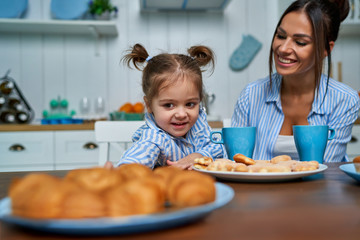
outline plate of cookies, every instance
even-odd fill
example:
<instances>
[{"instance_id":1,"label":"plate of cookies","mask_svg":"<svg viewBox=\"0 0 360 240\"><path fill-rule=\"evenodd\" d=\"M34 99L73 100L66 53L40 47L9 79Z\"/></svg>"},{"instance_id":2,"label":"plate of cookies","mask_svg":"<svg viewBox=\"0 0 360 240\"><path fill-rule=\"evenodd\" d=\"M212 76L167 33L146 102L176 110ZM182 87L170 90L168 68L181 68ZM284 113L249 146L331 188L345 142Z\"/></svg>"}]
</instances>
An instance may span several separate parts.
<instances>
[{"instance_id":1,"label":"plate of cookies","mask_svg":"<svg viewBox=\"0 0 360 240\"><path fill-rule=\"evenodd\" d=\"M209 174L215 177L226 180L235 181L260 182L275 182L292 180L316 174L326 170L327 166L323 164L320 164L316 161L302 161L292 160L290 156L286 155L277 156L270 160L254 160L241 154L235 154L234 160L226 159L216 159L214 160L208 157L200 158L195 159L193 169L200 172Z\"/></svg>"},{"instance_id":2,"label":"plate of cookies","mask_svg":"<svg viewBox=\"0 0 360 240\"><path fill-rule=\"evenodd\" d=\"M14 179L9 187L8 196L0 201L0 221L39 231L67 235L114 235L129 234L152 231L170 228L195 222L228 203L235 196L232 188L224 184L216 182L213 177L194 171L187 171L172 167L160 167L152 171L144 165L136 164L124 164L117 168L111 169L99 168L77 169L69 171L65 177L61 178L41 173L31 173L19 179Z\"/></svg>"}]
</instances>

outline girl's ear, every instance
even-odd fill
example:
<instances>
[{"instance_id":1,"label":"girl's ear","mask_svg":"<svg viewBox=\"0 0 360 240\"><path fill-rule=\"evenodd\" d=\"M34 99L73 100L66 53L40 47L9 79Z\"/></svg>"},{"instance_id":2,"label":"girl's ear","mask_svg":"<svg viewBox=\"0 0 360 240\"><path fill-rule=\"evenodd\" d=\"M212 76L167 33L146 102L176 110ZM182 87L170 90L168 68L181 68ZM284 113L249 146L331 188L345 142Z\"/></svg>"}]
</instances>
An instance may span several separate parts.
<instances>
[{"instance_id":1,"label":"girl's ear","mask_svg":"<svg viewBox=\"0 0 360 240\"><path fill-rule=\"evenodd\" d=\"M152 113L151 107L149 102L147 98L146 97L146 96L143 97L146 107L148 113Z\"/></svg>"}]
</instances>

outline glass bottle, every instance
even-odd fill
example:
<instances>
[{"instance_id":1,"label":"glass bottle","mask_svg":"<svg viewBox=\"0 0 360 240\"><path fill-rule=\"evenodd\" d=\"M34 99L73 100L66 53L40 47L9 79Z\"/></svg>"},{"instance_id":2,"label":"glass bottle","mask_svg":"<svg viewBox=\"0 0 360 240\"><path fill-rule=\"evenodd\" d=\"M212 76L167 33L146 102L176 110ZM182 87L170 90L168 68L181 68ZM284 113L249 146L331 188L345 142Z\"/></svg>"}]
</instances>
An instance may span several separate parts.
<instances>
[{"instance_id":1,"label":"glass bottle","mask_svg":"<svg viewBox=\"0 0 360 240\"><path fill-rule=\"evenodd\" d=\"M7 80L4 80L0 85L0 92L5 95L9 95L12 91L14 88L14 83Z\"/></svg>"},{"instance_id":2,"label":"glass bottle","mask_svg":"<svg viewBox=\"0 0 360 240\"><path fill-rule=\"evenodd\" d=\"M2 112L1 112L0 116L0 120L5 123L15 123L15 113L13 111L7 110Z\"/></svg>"},{"instance_id":3,"label":"glass bottle","mask_svg":"<svg viewBox=\"0 0 360 240\"><path fill-rule=\"evenodd\" d=\"M29 119L29 114L23 111L20 111L16 113L16 118L17 122L22 123L26 123Z\"/></svg>"},{"instance_id":4,"label":"glass bottle","mask_svg":"<svg viewBox=\"0 0 360 240\"><path fill-rule=\"evenodd\" d=\"M0 95L0 109L1 109L3 105L4 105L6 101L5 97Z\"/></svg>"},{"instance_id":5,"label":"glass bottle","mask_svg":"<svg viewBox=\"0 0 360 240\"><path fill-rule=\"evenodd\" d=\"M23 109L23 107L20 100L16 98L9 98L8 101L8 106L13 109L18 111L22 111Z\"/></svg>"}]
</instances>

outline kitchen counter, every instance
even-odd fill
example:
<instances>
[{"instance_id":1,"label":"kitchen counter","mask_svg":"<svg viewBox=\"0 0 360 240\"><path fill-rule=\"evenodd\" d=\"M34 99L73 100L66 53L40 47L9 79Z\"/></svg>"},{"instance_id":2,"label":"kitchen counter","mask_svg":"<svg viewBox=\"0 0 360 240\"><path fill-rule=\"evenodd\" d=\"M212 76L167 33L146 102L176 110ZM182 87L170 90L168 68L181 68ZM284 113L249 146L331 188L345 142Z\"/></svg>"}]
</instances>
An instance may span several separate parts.
<instances>
[{"instance_id":1,"label":"kitchen counter","mask_svg":"<svg viewBox=\"0 0 360 240\"><path fill-rule=\"evenodd\" d=\"M29 124L0 124L0 132L5 132L26 131L61 131L82 130L94 130L94 122L87 122L89 123L77 124L67 124L51 125ZM222 122L220 121L213 121L208 124L213 128L222 128Z\"/></svg>"}]
</instances>

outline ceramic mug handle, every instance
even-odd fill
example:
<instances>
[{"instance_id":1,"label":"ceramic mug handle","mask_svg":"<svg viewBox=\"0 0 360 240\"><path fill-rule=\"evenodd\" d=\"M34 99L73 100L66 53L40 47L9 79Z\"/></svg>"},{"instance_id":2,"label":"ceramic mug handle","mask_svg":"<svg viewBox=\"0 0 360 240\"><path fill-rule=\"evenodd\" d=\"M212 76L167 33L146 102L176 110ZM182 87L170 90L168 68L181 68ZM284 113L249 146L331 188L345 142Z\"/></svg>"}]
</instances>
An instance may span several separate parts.
<instances>
[{"instance_id":1,"label":"ceramic mug handle","mask_svg":"<svg viewBox=\"0 0 360 240\"><path fill-rule=\"evenodd\" d=\"M329 135L328 140L330 140L334 139L335 134L335 130L332 128L327 129L329 130L330 134L330 137Z\"/></svg>"},{"instance_id":2,"label":"ceramic mug handle","mask_svg":"<svg viewBox=\"0 0 360 240\"><path fill-rule=\"evenodd\" d=\"M222 136L222 132L220 131L214 131L210 133L210 138L211 142L218 144L224 144L223 138ZM218 141L213 139L213 135L215 134L219 134L221 136L221 140Z\"/></svg>"}]
</instances>

